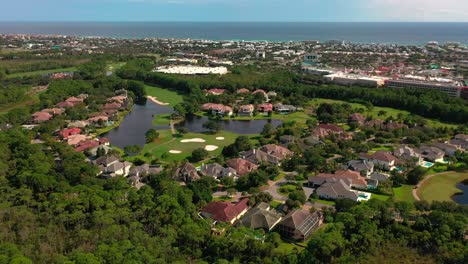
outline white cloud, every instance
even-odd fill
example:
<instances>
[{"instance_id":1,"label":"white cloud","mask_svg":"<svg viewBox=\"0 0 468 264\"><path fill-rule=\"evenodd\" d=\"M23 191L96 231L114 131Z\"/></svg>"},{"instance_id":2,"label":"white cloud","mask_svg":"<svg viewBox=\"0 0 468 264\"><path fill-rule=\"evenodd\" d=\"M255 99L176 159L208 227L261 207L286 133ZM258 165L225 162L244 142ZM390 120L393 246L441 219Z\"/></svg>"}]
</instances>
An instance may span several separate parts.
<instances>
[{"instance_id":1,"label":"white cloud","mask_svg":"<svg viewBox=\"0 0 468 264\"><path fill-rule=\"evenodd\" d=\"M465 21L468 17L468 1L464 0L370 0L362 2L363 5L369 4L367 5L378 13L381 12L385 19L391 19L409 21Z\"/></svg>"}]
</instances>

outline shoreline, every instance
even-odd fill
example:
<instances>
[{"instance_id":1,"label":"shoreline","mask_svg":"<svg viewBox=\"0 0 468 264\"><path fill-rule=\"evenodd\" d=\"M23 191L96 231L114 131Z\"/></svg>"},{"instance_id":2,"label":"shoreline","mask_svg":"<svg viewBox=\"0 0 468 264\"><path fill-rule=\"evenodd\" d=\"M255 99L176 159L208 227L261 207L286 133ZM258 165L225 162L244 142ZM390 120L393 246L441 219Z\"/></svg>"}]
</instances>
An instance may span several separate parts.
<instances>
[{"instance_id":1,"label":"shoreline","mask_svg":"<svg viewBox=\"0 0 468 264\"><path fill-rule=\"evenodd\" d=\"M147 100L148 99L157 104L163 106L167 106L170 104L168 103L163 102L159 101L156 97L151 96L147 96Z\"/></svg>"}]
</instances>

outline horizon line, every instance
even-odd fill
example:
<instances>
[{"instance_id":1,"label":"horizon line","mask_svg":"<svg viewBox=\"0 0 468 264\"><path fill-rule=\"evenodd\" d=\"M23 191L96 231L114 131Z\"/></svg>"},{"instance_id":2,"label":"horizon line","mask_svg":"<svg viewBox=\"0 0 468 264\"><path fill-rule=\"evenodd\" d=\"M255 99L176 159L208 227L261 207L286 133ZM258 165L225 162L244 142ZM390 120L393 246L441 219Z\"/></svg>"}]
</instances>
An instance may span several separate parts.
<instances>
[{"instance_id":1,"label":"horizon line","mask_svg":"<svg viewBox=\"0 0 468 264\"><path fill-rule=\"evenodd\" d=\"M40 23L468 23L468 21L461 21L457 22L453 21L267 21L269 20L261 21L249 21L227 20L221 21L211 20L206 21L174 20L175 21L168 20L162 21L164 20L128 20L130 21L123 20L120 21L116 20L81 20L0 20L0 23Z\"/></svg>"}]
</instances>

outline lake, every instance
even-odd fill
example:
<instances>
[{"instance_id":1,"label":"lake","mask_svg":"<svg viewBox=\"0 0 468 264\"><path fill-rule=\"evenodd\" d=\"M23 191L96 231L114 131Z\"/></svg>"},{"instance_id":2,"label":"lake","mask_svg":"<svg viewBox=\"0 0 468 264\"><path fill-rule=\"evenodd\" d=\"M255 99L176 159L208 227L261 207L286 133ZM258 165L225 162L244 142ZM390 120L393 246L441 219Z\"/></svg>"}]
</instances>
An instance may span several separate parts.
<instances>
[{"instance_id":1,"label":"lake","mask_svg":"<svg viewBox=\"0 0 468 264\"><path fill-rule=\"evenodd\" d=\"M117 127L105 134L103 136L109 139L112 145L114 145L120 148L124 148L125 146L136 145L144 146L145 142L145 134L149 129L153 128L157 130L163 130L170 129L168 125L160 125L156 126L151 123L157 114L164 114L173 113L173 108L166 106L160 106L149 100L148 99L144 105L134 105L131 112L123 119L119 127ZM266 123L271 122L274 128L283 123L279 120L255 120L243 121L233 120L229 121L225 120L218 121L219 122L223 130L238 134L257 134L261 132ZM199 133L209 131L203 127L203 124L208 121L208 117L196 117L191 117L176 125L176 128L185 127L190 132Z\"/></svg>"},{"instance_id":2,"label":"lake","mask_svg":"<svg viewBox=\"0 0 468 264\"><path fill-rule=\"evenodd\" d=\"M461 190L462 190L463 193L453 195L452 198L456 203L464 205L468 205L468 179L461 182L456 185L456 187Z\"/></svg>"}]
</instances>

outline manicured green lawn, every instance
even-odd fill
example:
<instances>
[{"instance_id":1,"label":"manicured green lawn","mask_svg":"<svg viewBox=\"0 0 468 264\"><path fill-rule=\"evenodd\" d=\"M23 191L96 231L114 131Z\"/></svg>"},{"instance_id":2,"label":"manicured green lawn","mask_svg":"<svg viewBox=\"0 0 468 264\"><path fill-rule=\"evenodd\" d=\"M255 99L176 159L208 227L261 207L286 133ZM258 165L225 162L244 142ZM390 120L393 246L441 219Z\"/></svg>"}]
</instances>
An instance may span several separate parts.
<instances>
[{"instance_id":1,"label":"manicured green lawn","mask_svg":"<svg viewBox=\"0 0 468 264\"><path fill-rule=\"evenodd\" d=\"M182 95L174 91L158 87L153 86L145 85L145 90L147 94L147 95L155 97L160 101L166 103L167 103L171 106L175 106L183 101L183 99Z\"/></svg>"},{"instance_id":2,"label":"manicured green lawn","mask_svg":"<svg viewBox=\"0 0 468 264\"><path fill-rule=\"evenodd\" d=\"M379 194L372 193L371 195L371 199L377 199L382 201L386 201L391 198L390 197L390 196Z\"/></svg>"},{"instance_id":3,"label":"manicured green lawn","mask_svg":"<svg viewBox=\"0 0 468 264\"><path fill-rule=\"evenodd\" d=\"M64 72L73 72L77 70L77 68L75 67L70 67L68 68L62 68L45 70L35 71L30 72L16 73L8 75L7 74L7 78L12 78L27 77L31 76L47 74L51 73Z\"/></svg>"},{"instance_id":4,"label":"manicured green lawn","mask_svg":"<svg viewBox=\"0 0 468 264\"><path fill-rule=\"evenodd\" d=\"M398 114L402 114L403 116L407 116L411 114L410 112L403 110L396 109L392 108L374 106L370 112L367 109L364 105L357 103L350 103L345 101L319 98L315 98L308 103L313 106L317 106L323 103L347 103L351 105L355 109L361 108L365 109L364 116L370 115L376 119L381 119L385 120L387 118L391 116L397 118ZM428 123L430 125L436 127L446 127L455 128L458 126L456 125L442 122L435 120L424 118ZM377 115L382 111L386 113L383 115Z\"/></svg>"},{"instance_id":5,"label":"manicured green lawn","mask_svg":"<svg viewBox=\"0 0 468 264\"><path fill-rule=\"evenodd\" d=\"M160 158L164 155L164 160L167 161L183 160L191 156L192 151L198 148L203 148L207 145L213 145L218 146L217 150L209 152L211 158L220 154L224 146L232 144L239 135L230 132L222 131L214 135L206 133L189 133L173 138L169 130L159 130L161 141L145 145L142 153L150 153L154 157ZM181 140L186 139L191 139L193 138L200 138L205 140L205 142L201 143L196 142L182 143ZM172 154L168 152L171 150L177 150L182 152L179 154ZM216 137L224 137L224 140L217 140Z\"/></svg>"},{"instance_id":6,"label":"manicured green lawn","mask_svg":"<svg viewBox=\"0 0 468 264\"><path fill-rule=\"evenodd\" d=\"M157 114L159 115L155 115L155 117L152 122L153 125L168 125L170 124L170 120L171 114Z\"/></svg>"},{"instance_id":7,"label":"manicured green lawn","mask_svg":"<svg viewBox=\"0 0 468 264\"><path fill-rule=\"evenodd\" d=\"M413 191L414 186L410 185L402 185L401 187L393 188L394 196L395 201L400 201L415 202L415 200L412 194L412 189Z\"/></svg>"},{"instance_id":8,"label":"manicured green lawn","mask_svg":"<svg viewBox=\"0 0 468 264\"><path fill-rule=\"evenodd\" d=\"M459 183L467 179L468 179L468 172L462 173L457 173L453 172L455 173L444 174L432 177L423 183L420 187L418 191L419 196L422 200L431 201L452 201L451 196L461 191L455 186Z\"/></svg>"},{"instance_id":9,"label":"manicured green lawn","mask_svg":"<svg viewBox=\"0 0 468 264\"><path fill-rule=\"evenodd\" d=\"M333 206L335 205L335 201L328 200L318 199L311 199L312 203L316 202L317 203L329 205Z\"/></svg>"}]
</instances>

